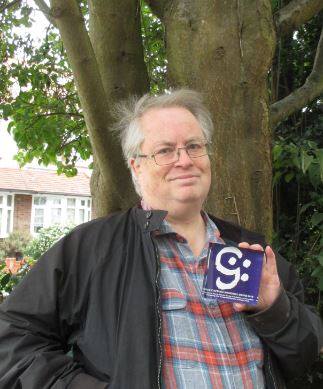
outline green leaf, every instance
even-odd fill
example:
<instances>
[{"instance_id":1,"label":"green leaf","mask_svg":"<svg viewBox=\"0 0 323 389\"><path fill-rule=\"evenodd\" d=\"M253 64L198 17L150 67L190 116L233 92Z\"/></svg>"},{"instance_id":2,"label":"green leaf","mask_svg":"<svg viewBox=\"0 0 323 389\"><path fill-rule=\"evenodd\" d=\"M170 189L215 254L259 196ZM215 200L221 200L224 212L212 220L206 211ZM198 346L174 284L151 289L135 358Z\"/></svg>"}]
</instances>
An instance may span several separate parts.
<instances>
[{"instance_id":1,"label":"green leaf","mask_svg":"<svg viewBox=\"0 0 323 389\"><path fill-rule=\"evenodd\" d=\"M301 156L301 169L303 173L304 175L311 164L313 162L314 158L313 156L309 155L303 150L302 149Z\"/></svg>"},{"instance_id":2,"label":"green leaf","mask_svg":"<svg viewBox=\"0 0 323 389\"><path fill-rule=\"evenodd\" d=\"M323 182L323 149L317 149L315 153L319 163L320 169L320 174L321 182Z\"/></svg>"},{"instance_id":3,"label":"green leaf","mask_svg":"<svg viewBox=\"0 0 323 389\"><path fill-rule=\"evenodd\" d=\"M284 176L285 182L289 183L295 176L295 173L291 172L288 173Z\"/></svg>"},{"instance_id":4,"label":"green leaf","mask_svg":"<svg viewBox=\"0 0 323 389\"><path fill-rule=\"evenodd\" d=\"M314 277L318 278L323 277L323 267L321 266L317 266L314 270L311 275Z\"/></svg>"},{"instance_id":5,"label":"green leaf","mask_svg":"<svg viewBox=\"0 0 323 389\"><path fill-rule=\"evenodd\" d=\"M317 212L313 214L311 218L311 223L313 227L319 225L323 220L323 213L321 213Z\"/></svg>"},{"instance_id":6,"label":"green leaf","mask_svg":"<svg viewBox=\"0 0 323 389\"><path fill-rule=\"evenodd\" d=\"M11 274L10 273L6 273L0 280L0 284L1 288L3 288L7 285L11 278Z\"/></svg>"},{"instance_id":7,"label":"green leaf","mask_svg":"<svg viewBox=\"0 0 323 389\"><path fill-rule=\"evenodd\" d=\"M316 204L314 203L316 202L309 202L311 203L304 204L300 209L300 214L304 213L308 208Z\"/></svg>"},{"instance_id":8,"label":"green leaf","mask_svg":"<svg viewBox=\"0 0 323 389\"><path fill-rule=\"evenodd\" d=\"M319 279L318 286L319 290L323 291L323 276L320 278Z\"/></svg>"},{"instance_id":9,"label":"green leaf","mask_svg":"<svg viewBox=\"0 0 323 389\"><path fill-rule=\"evenodd\" d=\"M321 180L319 168L319 166L320 165L312 163L314 164L311 164L308 170L308 175L310 182L316 190L321 183Z\"/></svg>"}]
</instances>

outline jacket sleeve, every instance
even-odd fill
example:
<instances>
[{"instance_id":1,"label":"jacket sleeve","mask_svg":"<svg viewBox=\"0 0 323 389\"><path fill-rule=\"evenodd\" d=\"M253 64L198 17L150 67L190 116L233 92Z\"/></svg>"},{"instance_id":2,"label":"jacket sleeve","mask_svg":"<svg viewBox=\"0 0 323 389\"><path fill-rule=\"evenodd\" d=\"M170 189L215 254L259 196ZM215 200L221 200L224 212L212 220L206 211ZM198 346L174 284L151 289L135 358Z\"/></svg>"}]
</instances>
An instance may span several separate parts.
<instances>
[{"instance_id":1,"label":"jacket sleeve","mask_svg":"<svg viewBox=\"0 0 323 389\"><path fill-rule=\"evenodd\" d=\"M323 332L321 319L314 309L304 303L304 298L303 287L293 266L280 257L278 260L278 271L280 275L283 286L280 294L272 306L263 311L247 316L249 322L257 333L267 345L277 359L285 378L292 378L300 374L318 358L320 350L323 344Z\"/></svg>"},{"instance_id":2,"label":"jacket sleeve","mask_svg":"<svg viewBox=\"0 0 323 389\"><path fill-rule=\"evenodd\" d=\"M107 384L87 375L68 353L73 343L73 334L77 332L82 324L81 320L83 311L86 307L88 285L91 274L91 262L84 259L83 251L85 242L81 243L79 235L74 232L57 243L44 255L0 306L0 389L18 388L27 389L52 388L56 389L71 388L101 389L106 388Z\"/></svg>"}]
</instances>

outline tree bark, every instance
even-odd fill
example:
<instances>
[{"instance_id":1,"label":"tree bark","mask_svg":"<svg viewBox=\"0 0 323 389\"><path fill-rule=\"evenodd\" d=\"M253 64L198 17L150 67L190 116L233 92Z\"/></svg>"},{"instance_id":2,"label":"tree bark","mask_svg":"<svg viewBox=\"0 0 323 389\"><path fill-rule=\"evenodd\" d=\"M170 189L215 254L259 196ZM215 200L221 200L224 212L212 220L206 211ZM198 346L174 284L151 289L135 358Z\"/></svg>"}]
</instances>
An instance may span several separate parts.
<instances>
[{"instance_id":1,"label":"tree bark","mask_svg":"<svg viewBox=\"0 0 323 389\"><path fill-rule=\"evenodd\" d=\"M188 86L203 93L215 123L214 140L213 177L212 192L207 203L208 209L217 215L262 232L270 239L272 230L271 145L271 133L269 125L267 81L267 75L273 56L275 45L275 36L270 2L265 0L248 2L237 1L227 2L210 0L202 2L188 1L173 1L164 16L167 35L167 50L170 86Z\"/></svg>"},{"instance_id":2,"label":"tree bark","mask_svg":"<svg viewBox=\"0 0 323 389\"><path fill-rule=\"evenodd\" d=\"M91 181L96 216L101 216L118 209L126 208L135 196L128 171L123 160L120 144L109 130L114 121L110 113L111 104L131 93L147 90L147 80L143 60L142 49L140 53L139 25L134 7L135 2L123 2L124 7L128 4L127 12L131 9L134 23L130 23L131 15L123 21L128 23L127 29L120 21L124 16L124 9L115 2L109 2L110 10L106 2L92 0L90 4L90 26L92 45L80 11L76 2L72 0L51 0L51 16L55 19L61 35L74 76L93 150L95 157L95 173ZM108 29L104 21L110 20L111 24ZM103 199L106 201L96 201L95 197ZM117 55L118 49L121 55ZM125 60L121 61L123 55ZM126 46L123 52L123 45Z\"/></svg>"},{"instance_id":3,"label":"tree bark","mask_svg":"<svg viewBox=\"0 0 323 389\"><path fill-rule=\"evenodd\" d=\"M293 0L285 6L278 11L275 15L276 32L280 35L285 35L294 31L301 25L305 23L309 20L320 11L323 9L323 4L322 0Z\"/></svg>"},{"instance_id":4,"label":"tree bark","mask_svg":"<svg viewBox=\"0 0 323 389\"><path fill-rule=\"evenodd\" d=\"M286 97L278 101L271 105L271 122L273 126L277 125L280 122L296 111L303 108L317 97L323 92L323 28L322 30L315 57L313 68L311 73L301 87L294 91Z\"/></svg>"},{"instance_id":5,"label":"tree bark","mask_svg":"<svg viewBox=\"0 0 323 389\"><path fill-rule=\"evenodd\" d=\"M144 61L142 43L140 32L140 10L136 1L130 0L113 0L108 2L104 0L89 0L89 32L104 89L107 97L107 105L108 109L121 99L125 99L131 95L141 95L147 92L149 88L148 76ZM119 142L114 142L114 172L117 182L117 190L123 194L125 201L110 204L111 190L105 183L103 179L104 174L99 164L95 162L93 174L91 180L91 189L96 216L100 216L119 209L127 208L138 200L133 187L128 169L125 164ZM112 125L112 121L107 123L108 128Z\"/></svg>"}]
</instances>

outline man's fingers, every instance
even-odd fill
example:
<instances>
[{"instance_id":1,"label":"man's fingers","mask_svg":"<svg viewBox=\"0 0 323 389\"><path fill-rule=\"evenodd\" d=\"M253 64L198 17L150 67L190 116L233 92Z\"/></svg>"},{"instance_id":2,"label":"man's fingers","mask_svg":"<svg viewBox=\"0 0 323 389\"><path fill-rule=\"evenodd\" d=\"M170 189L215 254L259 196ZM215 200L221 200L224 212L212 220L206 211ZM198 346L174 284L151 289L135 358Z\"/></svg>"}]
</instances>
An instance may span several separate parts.
<instances>
[{"instance_id":1,"label":"man's fingers","mask_svg":"<svg viewBox=\"0 0 323 389\"><path fill-rule=\"evenodd\" d=\"M245 242L242 242L238 244L238 247L243 248L249 248L250 247L249 243Z\"/></svg>"},{"instance_id":2,"label":"man's fingers","mask_svg":"<svg viewBox=\"0 0 323 389\"><path fill-rule=\"evenodd\" d=\"M259 244L253 244L252 246L251 244L249 248L253 250L262 251L264 251L263 247Z\"/></svg>"},{"instance_id":3,"label":"man's fingers","mask_svg":"<svg viewBox=\"0 0 323 389\"><path fill-rule=\"evenodd\" d=\"M269 246L267 246L265 250L267 261L267 267L270 272L275 274L277 271L276 260L275 255L271 247Z\"/></svg>"},{"instance_id":4,"label":"man's fingers","mask_svg":"<svg viewBox=\"0 0 323 389\"><path fill-rule=\"evenodd\" d=\"M250 245L250 244L246 242L242 242L237 245L241 248L245 248L253 250L264 251L262 246L259 244L254 244Z\"/></svg>"}]
</instances>

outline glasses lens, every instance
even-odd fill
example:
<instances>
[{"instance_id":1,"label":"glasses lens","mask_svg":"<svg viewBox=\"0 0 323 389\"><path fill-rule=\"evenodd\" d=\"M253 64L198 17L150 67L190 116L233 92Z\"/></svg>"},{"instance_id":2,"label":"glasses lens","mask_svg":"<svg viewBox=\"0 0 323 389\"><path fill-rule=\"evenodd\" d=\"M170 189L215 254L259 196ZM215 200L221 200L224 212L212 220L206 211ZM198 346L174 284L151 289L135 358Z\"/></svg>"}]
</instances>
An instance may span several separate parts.
<instances>
[{"instance_id":1,"label":"glasses lens","mask_svg":"<svg viewBox=\"0 0 323 389\"><path fill-rule=\"evenodd\" d=\"M191 142L193 143L189 143L186 147L187 152L189 155L189 156L194 158L206 155L208 153L207 148L207 144L204 142Z\"/></svg>"},{"instance_id":2,"label":"glasses lens","mask_svg":"<svg viewBox=\"0 0 323 389\"><path fill-rule=\"evenodd\" d=\"M172 147L165 147L161 149L156 151L155 150L154 157L156 164L161 165L165 165L170 164L176 161L177 156L176 155L176 149Z\"/></svg>"}]
</instances>

